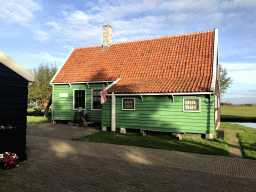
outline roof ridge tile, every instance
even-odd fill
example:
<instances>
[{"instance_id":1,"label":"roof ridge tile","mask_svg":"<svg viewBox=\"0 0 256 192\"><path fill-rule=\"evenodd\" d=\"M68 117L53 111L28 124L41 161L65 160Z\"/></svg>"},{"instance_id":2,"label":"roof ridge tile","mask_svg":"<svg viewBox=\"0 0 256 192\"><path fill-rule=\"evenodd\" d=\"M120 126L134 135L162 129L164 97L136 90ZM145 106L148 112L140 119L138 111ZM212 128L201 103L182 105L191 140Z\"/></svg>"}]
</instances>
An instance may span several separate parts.
<instances>
[{"instance_id":1,"label":"roof ridge tile","mask_svg":"<svg viewBox=\"0 0 256 192\"><path fill-rule=\"evenodd\" d=\"M202 33L212 32L215 30L209 30L207 31L195 32L182 34L172 35L160 37L156 37L152 38L144 39L129 41L122 42L116 43L112 43L111 45L126 43L136 42L143 41L158 39L170 37L184 36L189 35L197 34ZM94 45L96 46L81 47L76 48L74 49L84 48L88 48L101 46L103 45Z\"/></svg>"}]
</instances>

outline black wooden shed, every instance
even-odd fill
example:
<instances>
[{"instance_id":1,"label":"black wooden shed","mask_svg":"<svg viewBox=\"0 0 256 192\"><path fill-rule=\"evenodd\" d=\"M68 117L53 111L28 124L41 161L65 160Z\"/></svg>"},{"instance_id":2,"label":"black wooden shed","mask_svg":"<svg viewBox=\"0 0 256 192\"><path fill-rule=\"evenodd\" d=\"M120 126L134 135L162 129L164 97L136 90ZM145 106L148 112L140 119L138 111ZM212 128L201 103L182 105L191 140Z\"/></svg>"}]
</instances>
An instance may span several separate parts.
<instances>
[{"instance_id":1,"label":"black wooden shed","mask_svg":"<svg viewBox=\"0 0 256 192\"><path fill-rule=\"evenodd\" d=\"M26 134L27 112L28 86L32 85L32 83L35 79L33 74L25 68L0 51L0 153L9 152L16 153L19 158L19 161L27 160L26 147Z\"/></svg>"}]
</instances>

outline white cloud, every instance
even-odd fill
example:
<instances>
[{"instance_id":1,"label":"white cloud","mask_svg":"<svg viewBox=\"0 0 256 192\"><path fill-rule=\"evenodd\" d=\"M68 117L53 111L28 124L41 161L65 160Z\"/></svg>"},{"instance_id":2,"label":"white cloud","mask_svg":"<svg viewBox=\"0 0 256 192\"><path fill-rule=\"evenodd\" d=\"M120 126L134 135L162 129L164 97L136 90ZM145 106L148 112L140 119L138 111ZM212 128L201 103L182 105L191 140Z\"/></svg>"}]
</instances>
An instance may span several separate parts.
<instances>
[{"instance_id":1,"label":"white cloud","mask_svg":"<svg viewBox=\"0 0 256 192\"><path fill-rule=\"evenodd\" d=\"M249 71L234 71L228 72L228 75L234 79L234 83L240 83L251 84L255 84L256 80L256 75L255 77L256 71L256 70L253 70Z\"/></svg>"},{"instance_id":2,"label":"white cloud","mask_svg":"<svg viewBox=\"0 0 256 192\"><path fill-rule=\"evenodd\" d=\"M65 62L65 58L54 57L48 53L43 52L39 53L41 54L43 58L51 62L51 63L58 62L64 63Z\"/></svg>"},{"instance_id":3,"label":"white cloud","mask_svg":"<svg viewBox=\"0 0 256 192\"><path fill-rule=\"evenodd\" d=\"M193 1L189 0L184 1L177 0L173 0L175 1L169 1L161 3L160 7L163 9L167 9L175 11L179 11L185 9L191 9L189 10L196 9L202 9L210 11L216 11L216 9L218 6L218 1L216 0L206 0L208 1L202 0Z\"/></svg>"},{"instance_id":4,"label":"white cloud","mask_svg":"<svg viewBox=\"0 0 256 192\"><path fill-rule=\"evenodd\" d=\"M63 45L65 46L62 46L62 48L66 48L71 50L71 48L72 50L74 46L67 45ZM66 54L65 53L65 55L66 55Z\"/></svg>"},{"instance_id":5,"label":"white cloud","mask_svg":"<svg viewBox=\"0 0 256 192\"><path fill-rule=\"evenodd\" d=\"M256 5L256 4L255 0L235 0L231 1L227 0L226 1L222 1L220 4L220 7L223 8L231 8L244 6L249 7L255 7Z\"/></svg>"},{"instance_id":6,"label":"white cloud","mask_svg":"<svg viewBox=\"0 0 256 192\"><path fill-rule=\"evenodd\" d=\"M246 58L252 59L256 58L256 55L254 55L245 57Z\"/></svg>"},{"instance_id":7,"label":"white cloud","mask_svg":"<svg viewBox=\"0 0 256 192\"><path fill-rule=\"evenodd\" d=\"M176 22L180 22L188 19L188 14L179 13L175 13L171 15L170 14L169 18Z\"/></svg>"},{"instance_id":8,"label":"white cloud","mask_svg":"<svg viewBox=\"0 0 256 192\"><path fill-rule=\"evenodd\" d=\"M233 93L229 94L231 95L239 90L241 91L242 90L247 88L251 88L256 85L255 83L256 81L256 64L254 63L221 63L221 64L223 68L227 69L227 77L231 77L233 79L233 83L230 88L230 90L233 90ZM252 95L249 93L246 92L248 91L245 91L247 96ZM234 97L238 97L237 94L234 94Z\"/></svg>"},{"instance_id":9,"label":"white cloud","mask_svg":"<svg viewBox=\"0 0 256 192\"><path fill-rule=\"evenodd\" d=\"M38 10L40 10L42 9L40 5L32 0L7 0L9 1L0 0L0 16L1 20L8 22L12 22L22 24L20 25L28 26L28 24L32 19L33 21L34 17L33 13Z\"/></svg>"},{"instance_id":10,"label":"white cloud","mask_svg":"<svg viewBox=\"0 0 256 192\"><path fill-rule=\"evenodd\" d=\"M81 43L85 46L97 45L102 44L102 25L109 24L113 27L113 43L126 39L131 40L139 39L137 37L144 35L146 37L156 37L156 32L165 30L164 32L164 36L176 34L178 33L169 33L171 30L188 32L188 25L193 25L196 30L201 31L217 27L226 17L227 12L225 14L219 10L220 3L216 0L211 0L205 1L201 0L195 1L179 1L177 0L164 2L155 0L133 1L123 1L119 0L109 4L104 1L96 3L86 3L87 10L76 10L74 6L68 5L61 5L60 13L63 13L64 19L54 19L54 21L48 22L45 24L52 27L49 31L43 30L56 39L68 39L72 38L73 43L77 45ZM229 18L234 17L234 13L229 13ZM47 37L45 33L45 39ZM68 42L64 42L64 45Z\"/></svg>"},{"instance_id":11,"label":"white cloud","mask_svg":"<svg viewBox=\"0 0 256 192\"><path fill-rule=\"evenodd\" d=\"M73 12L70 16L65 19L69 20L67 21L73 25L76 24L80 25L78 24L86 24L91 20L97 19L96 18L90 15L85 14L83 11L76 11L74 12Z\"/></svg>"},{"instance_id":12,"label":"white cloud","mask_svg":"<svg viewBox=\"0 0 256 192\"><path fill-rule=\"evenodd\" d=\"M37 35L39 40L45 40L49 39L49 34L48 33L41 30L36 30L35 32Z\"/></svg>"},{"instance_id":13,"label":"white cloud","mask_svg":"<svg viewBox=\"0 0 256 192\"><path fill-rule=\"evenodd\" d=\"M224 94L226 94L226 96L237 97L255 97L256 93L256 89L250 89L248 90L240 90L230 91Z\"/></svg>"},{"instance_id":14,"label":"white cloud","mask_svg":"<svg viewBox=\"0 0 256 192\"><path fill-rule=\"evenodd\" d=\"M46 25L52 26L54 29L59 30L62 28L55 22L53 21L51 22L47 22Z\"/></svg>"},{"instance_id":15,"label":"white cloud","mask_svg":"<svg viewBox=\"0 0 256 192\"><path fill-rule=\"evenodd\" d=\"M237 70L241 71L256 70L256 63L222 63L221 61L221 65L229 71L237 71Z\"/></svg>"}]
</instances>

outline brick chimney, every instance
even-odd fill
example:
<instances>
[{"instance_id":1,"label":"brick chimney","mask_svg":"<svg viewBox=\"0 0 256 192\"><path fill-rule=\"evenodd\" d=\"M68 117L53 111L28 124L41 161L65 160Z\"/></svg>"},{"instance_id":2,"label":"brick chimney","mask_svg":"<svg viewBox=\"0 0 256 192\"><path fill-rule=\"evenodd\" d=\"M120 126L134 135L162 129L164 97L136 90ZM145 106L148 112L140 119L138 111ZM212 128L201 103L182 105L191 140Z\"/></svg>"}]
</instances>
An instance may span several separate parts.
<instances>
[{"instance_id":1,"label":"brick chimney","mask_svg":"<svg viewBox=\"0 0 256 192\"><path fill-rule=\"evenodd\" d=\"M103 44L102 49L108 49L112 43L112 28L114 28L109 25L103 25Z\"/></svg>"}]
</instances>

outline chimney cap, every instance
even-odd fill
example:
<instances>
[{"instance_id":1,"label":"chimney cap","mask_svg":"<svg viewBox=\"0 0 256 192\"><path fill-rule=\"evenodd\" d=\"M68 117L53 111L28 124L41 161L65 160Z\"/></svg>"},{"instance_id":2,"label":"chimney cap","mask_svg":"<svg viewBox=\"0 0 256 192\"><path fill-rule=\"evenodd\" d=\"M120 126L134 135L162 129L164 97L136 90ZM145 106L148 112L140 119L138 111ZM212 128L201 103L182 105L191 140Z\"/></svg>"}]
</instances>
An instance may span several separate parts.
<instances>
[{"instance_id":1,"label":"chimney cap","mask_svg":"<svg viewBox=\"0 0 256 192\"><path fill-rule=\"evenodd\" d=\"M103 25L103 27L108 27L108 26L112 28L114 28L108 24L107 25Z\"/></svg>"}]
</instances>

